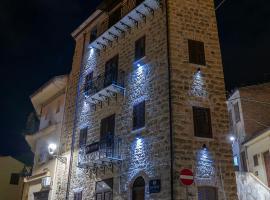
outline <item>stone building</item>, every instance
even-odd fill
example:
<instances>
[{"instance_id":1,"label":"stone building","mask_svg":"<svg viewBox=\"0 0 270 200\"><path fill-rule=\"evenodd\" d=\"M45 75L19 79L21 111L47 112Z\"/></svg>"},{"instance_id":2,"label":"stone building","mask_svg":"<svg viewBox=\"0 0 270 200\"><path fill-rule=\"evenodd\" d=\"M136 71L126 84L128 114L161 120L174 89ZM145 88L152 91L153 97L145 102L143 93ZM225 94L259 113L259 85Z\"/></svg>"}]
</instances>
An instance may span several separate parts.
<instances>
[{"instance_id":1,"label":"stone building","mask_svg":"<svg viewBox=\"0 0 270 200\"><path fill-rule=\"evenodd\" d=\"M60 139L64 110L66 87L68 78L67 74L62 76L58 76L53 78L36 91L31 97L31 101L40 120L39 127L37 131L26 136L26 140L35 156L34 157L34 163L31 176L26 177L24 180L25 183L23 195L23 200L52 200L56 199L55 195L56 189L56 184L54 184L56 179L56 170L58 165L61 165L64 160L49 154L48 147L59 147L60 143Z\"/></svg>"},{"instance_id":2,"label":"stone building","mask_svg":"<svg viewBox=\"0 0 270 200\"><path fill-rule=\"evenodd\" d=\"M270 130L269 132L270 119L268 114L270 111L269 98L270 100L270 83L266 83L262 84L254 85L239 88L232 93L228 99L228 108L230 119L230 132L235 137L235 141L233 143L233 148L234 164L239 171L249 172L256 176L267 187L270 183L270 143L269 138Z\"/></svg>"},{"instance_id":3,"label":"stone building","mask_svg":"<svg viewBox=\"0 0 270 200\"><path fill-rule=\"evenodd\" d=\"M68 158L68 165L58 168L57 182L58 188L57 199L107 199L158 199L162 200L171 199L233 200L237 199L230 143L227 139L228 133L228 122L223 73L214 6L213 0L200 0L196 1L184 0L120 0L116 1L103 1L92 15L71 34L76 41L76 46L67 91L63 131L61 139L61 153ZM193 170L195 183L187 187L179 181L180 171L185 168Z\"/></svg>"}]
</instances>

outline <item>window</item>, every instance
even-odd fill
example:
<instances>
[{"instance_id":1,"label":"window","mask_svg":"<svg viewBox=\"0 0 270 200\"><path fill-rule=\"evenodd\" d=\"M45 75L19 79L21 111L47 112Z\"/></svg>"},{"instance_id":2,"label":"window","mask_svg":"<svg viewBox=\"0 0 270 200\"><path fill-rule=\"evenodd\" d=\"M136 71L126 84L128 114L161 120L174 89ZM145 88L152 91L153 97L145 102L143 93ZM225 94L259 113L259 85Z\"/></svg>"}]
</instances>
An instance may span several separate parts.
<instances>
[{"instance_id":1,"label":"window","mask_svg":"<svg viewBox=\"0 0 270 200\"><path fill-rule=\"evenodd\" d=\"M112 84L117 84L118 70L118 55L115 56L108 61L106 62L105 67L105 71L104 84L104 88Z\"/></svg>"},{"instance_id":2,"label":"window","mask_svg":"<svg viewBox=\"0 0 270 200\"><path fill-rule=\"evenodd\" d=\"M235 118L236 123L240 121L240 116L239 107L239 103L238 102L234 104L234 108Z\"/></svg>"},{"instance_id":3,"label":"window","mask_svg":"<svg viewBox=\"0 0 270 200\"><path fill-rule=\"evenodd\" d=\"M230 109L229 114L229 126L232 131L233 125L232 112Z\"/></svg>"},{"instance_id":4,"label":"window","mask_svg":"<svg viewBox=\"0 0 270 200\"><path fill-rule=\"evenodd\" d=\"M14 185L18 185L19 184L20 174L16 173L12 173L10 179L10 184Z\"/></svg>"},{"instance_id":5,"label":"window","mask_svg":"<svg viewBox=\"0 0 270 200\"><path fill-rule=\"evenodd\" d=\"M115 24L121 19L121 15L122 7L120 7L118 8L109 15L109 28Z\"/></svg>"},{"instance_id":6,"label":"window","mask_svg":"<svg viewBox=\"0 0 270 200\"><path fill-rule=\"evenodd\" d=\"M145 101L142 102L138 104L133 107L133 130L135 130L141 128L145 126Z\"/></svg>"},{"instance_id":7,"label":"window","mask_svg":"<svg viewBox=\"0 0 270 200\"><path fill-rule=\"evenodd\" d=\"M132 200L144 200L145 198L145 182L143 178L142 177L138 177L134 182L133 184L132 193Z\"/></svg>"},{"instance_id":8,"label":"window","mask_svg":"<svg viewBox=\"0 0 270 200\"><path fill-rule=\"evenodd\" d=\"M84 128L80 130L79 145L81 147L85 145L86 145L87 139L87 133L88 127Z\"/></svg>"},{"instance_id":9,"label":"window","mask_svg":"<svg viewBox=\"0 0 270 200\"><path fill-rule=\"evenodd\" d=\"M109 139L107 138L114 135L115 123L115 115L111 115L111 116L105 118L101 120L100 136L101 140L105 139Z\"/></svg>"},{"instance_id":10,"label":"window","mask_svg":"<svg viewBox=\"0 0 270 200\"><path fill-rule=\"evenodd\" d=\"M59 113L60 112L60 108L61 104L60 99L57 103L56 113Z\"/></svg>"},{"instance_id":11,"label":"window","mask_svg":"<svg viewBox=\"0 0 270 200\"><path fill-rule=\"evenodd\" d=\"M218 200L217 189L213 187L204 186L202 187L198 187L198 200Z\"/></svg>"},{"instance_id":12,"label":"window","mask_svg":"<svg viewBox=\"0 0 270 200\"><path fill-rule=\"evenodd\" d=\"M75 192L74 195L74 200L82 200L82 191L78 192Z\"/></svg>"},{"instance_id":13,"label":"window","mask_svg":"<svg viewBox=\"0 0 270 200\"><path fill-rule=\"evenodd\" d=\"M97 37L97 27L95 27L91 30L90 35L90 43L94 41Z\"/></svg>"},{"instance_id":14,"label":"window","mask_svg":"<svg viewBox=\"0 0 270 200\"><path fill-rule=\"evenodd\" d=\"M89 90L93 89L93 72L91 72L87 74L85 78L84 91L86 95L90 95L88 94L92 91Z\"/></svg>"},{"instance_id":15,"label":"window","mask_svg":"<svg viewBox=\"0 0 270 200\"><path fill-rule=\"evenodd\" d=\"M205 57L204 44L203 42L191 40L188 40L189 57L189 62L195 64L202 65L206 65Z\"/></svg>"},{"instance_id":16,"label":"window","mask_svg":"<svg viewBox=\"0 0 270 200\"><path fill-rule=\"evenodd\" d=\"M259 165L258 160L258 155L257 154L253 156L254 166L258 166Z\"/></svg>"},{"instance_id":17,"label":"window","mask_svg":"<svg viewBox=\"0 0 270 200\"><path fill-rule=\"evenodd\" d=\"M144 57L145 55L145 36L142 37L135 42L135 61L136 61Z\"/></svg>"},{"instance_id":18,"label":"window","mask_svg":"<svg viewBox=\"0 0 270 200\"><path fill-rule=\"evenodd\" d=\"M193 107L193 114L194 128L194 132L195 136L200 137L208 138L212 138L212 134L211 121L210 109L206 108L197 107Z\"/></svg>"},{"instance_id":19,"label":"window","mask_svg":"<svg viewBox=\"0 0 270 200\"><path fill-rule=\"evenodd\" d=\"M239 166L238 159L238 157L236 156L234 156L233 159L234 166Z\"/></svg>"},{"instance_id":20,"label":"window","mask_svg":"<svg viewBox=\"0 0 270 200\"><path fill-rule=\"evenodd\" d=\"M109 178L111 179L107 179L102 181L96 182L96 198L94 199L99 200L112 200L113 198L113 178Z\"/></svg>"}]
</instances>

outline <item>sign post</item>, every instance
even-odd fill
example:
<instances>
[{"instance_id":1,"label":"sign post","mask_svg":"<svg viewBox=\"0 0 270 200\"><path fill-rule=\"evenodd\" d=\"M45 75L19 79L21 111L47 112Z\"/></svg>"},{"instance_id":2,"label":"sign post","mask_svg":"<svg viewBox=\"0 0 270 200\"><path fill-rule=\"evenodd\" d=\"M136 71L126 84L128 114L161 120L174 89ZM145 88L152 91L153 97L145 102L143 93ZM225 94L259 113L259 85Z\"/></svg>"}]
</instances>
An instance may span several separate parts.
<instances>
[{"instance_id":1,"label":"sign post","mask_svg":"<svg viewBox=\"0 0 270 200\"><path fill-rule=\"evenodd\" d=\"M187 200L188 200L188 186L192 185L194 181L194 176L192 171L188 169L184 169L180 171L180 180L182 184L186 186L186 192Z\"/></svg>"}]
</instances>

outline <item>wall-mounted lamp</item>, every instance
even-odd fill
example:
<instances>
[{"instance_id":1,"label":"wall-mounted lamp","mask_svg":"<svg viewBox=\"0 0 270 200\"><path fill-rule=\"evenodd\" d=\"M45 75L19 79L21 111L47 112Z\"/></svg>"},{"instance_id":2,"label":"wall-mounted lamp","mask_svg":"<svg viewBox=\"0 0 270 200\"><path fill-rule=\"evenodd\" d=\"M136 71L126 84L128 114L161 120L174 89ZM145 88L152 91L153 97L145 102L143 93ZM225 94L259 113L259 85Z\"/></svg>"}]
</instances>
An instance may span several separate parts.
<instances>
[{"instance_id":1,"label":"wall-mounted lamp","mask_svg":"<svg viewBox=\"0 0 270 200\"><path fill-rule=\"evenodd\" d=\"M234 136L230 136L230 138L229 138L231 142L234 142L235 141L235 137Z\"/></svg>"},{"instance_id":2,"label":"wall-mounted lamp","mask_svg":"<svg viewBox=\"0 0 270 200\"><path fill-rule=\"evenodd\" d=\"M48 146L48 150L49 154L63 163L66 163L67 162L67 158L65 157L64 157L57 155L57 145L53 143L50 143Z\"/></svg>"}]
</instances>

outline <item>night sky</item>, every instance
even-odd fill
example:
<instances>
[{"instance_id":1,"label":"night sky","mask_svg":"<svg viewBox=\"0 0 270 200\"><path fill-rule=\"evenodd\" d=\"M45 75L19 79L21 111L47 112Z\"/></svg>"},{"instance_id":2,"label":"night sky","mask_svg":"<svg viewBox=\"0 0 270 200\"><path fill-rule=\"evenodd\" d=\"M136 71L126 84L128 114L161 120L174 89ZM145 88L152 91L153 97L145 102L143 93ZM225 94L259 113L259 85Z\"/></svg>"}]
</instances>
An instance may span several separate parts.
<instances>
[{"instance_id":1,"label":"night sky","mask_svg":"<svg viewBox=\"0 0 270 200\"><path fill-rule=\"evenodd\" d=\"M0 36L0 67L1 115L0 132L1 136L0 145L0 154L21 157L25 160L31 160L31 155L30 150L21 134L22 130L25 126L27 116L33 109L29 97L39 87L54 76L68 73L71 68L74 46L74 42L70 34L74 30L90 15L100 0L0 0L0 23L1 27ZM270 52L270 0L226 0L224 4L218 9L217 14L227 91L239 86L270 80L270 68L268 59ZM217 5L222 0L216 0Z\"/></svg>"}]
</instances>

